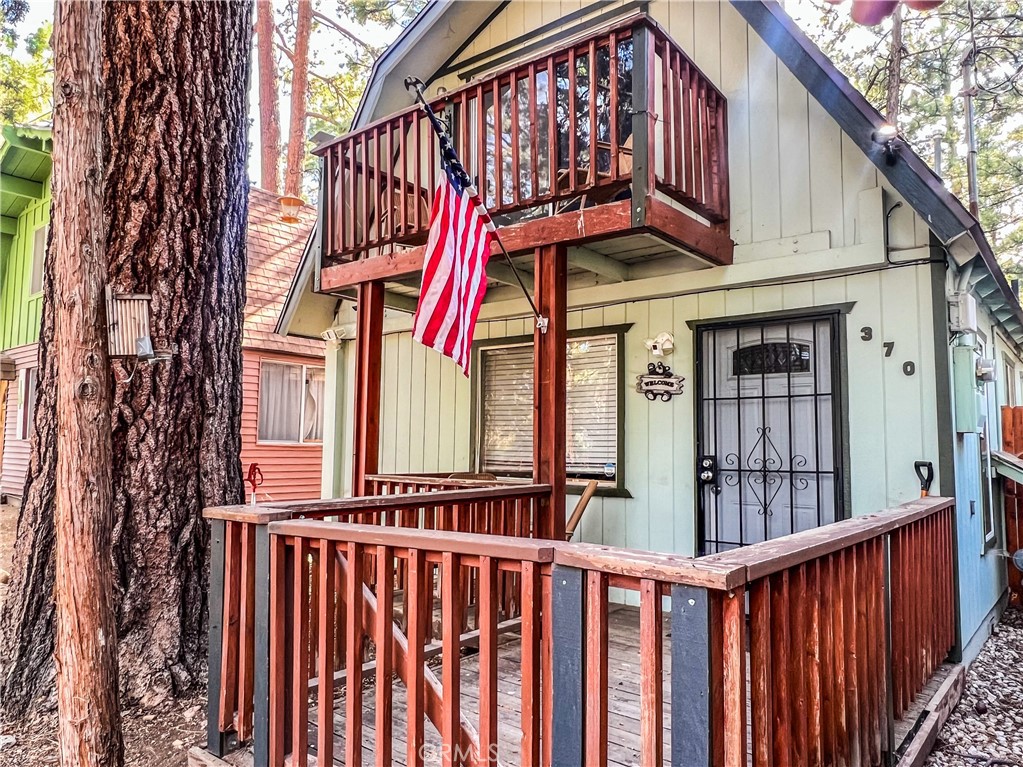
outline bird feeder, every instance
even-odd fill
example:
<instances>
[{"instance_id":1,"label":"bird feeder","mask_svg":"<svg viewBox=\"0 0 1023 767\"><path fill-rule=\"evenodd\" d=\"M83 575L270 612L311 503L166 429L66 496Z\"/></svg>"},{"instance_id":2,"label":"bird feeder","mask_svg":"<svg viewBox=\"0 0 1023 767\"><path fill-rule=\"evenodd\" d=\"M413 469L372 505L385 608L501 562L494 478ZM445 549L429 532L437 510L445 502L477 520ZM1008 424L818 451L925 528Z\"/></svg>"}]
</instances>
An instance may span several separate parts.
<instances>
[{"instance_id":1,"label":"bird feeder","mask_svg":"<svg viewBox=\"0 0 1023 767\"><path fill-rule=\"evenodd\" d=\"M286 195L279 198L279 202L281 207L281 213L280 220L285 223L299 223L300 220L298 214L303 204L303 200L299 197Z\"/></svg>"}]
</instances>

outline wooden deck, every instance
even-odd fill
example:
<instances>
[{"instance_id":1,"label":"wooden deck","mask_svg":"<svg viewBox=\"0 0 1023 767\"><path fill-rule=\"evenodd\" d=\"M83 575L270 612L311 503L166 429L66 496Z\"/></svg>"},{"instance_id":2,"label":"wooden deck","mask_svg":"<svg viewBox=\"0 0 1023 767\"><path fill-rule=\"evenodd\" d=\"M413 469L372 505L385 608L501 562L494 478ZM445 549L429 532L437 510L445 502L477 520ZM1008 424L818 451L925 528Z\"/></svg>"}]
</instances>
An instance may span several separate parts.
<instances>
[{"instance_id":1,"label":"wooden deck","mask_svg":"<svg viewBox=\"0 0 1023 767\"><path fill-rule=\"evenodd\" d=\"M609 652L608 764L614 767L643 767L640 752L640 676L639 609L620 605L608 608ZM509 630L499 642L498 680L499 732L499 763L507 767L521 764L521 646L519 634ZM474 725L479 720L479 663L475 648L467 647L462 651L460 692L463 712ZM902 719L896 722L896 740L901 745L914 732L917 722L925 713L925 707L947 676L952 666L945 664L939 667ZM406 766L406 690L396 679L393 689L393 765ZM363 715L363 764L375 764L376 731L373 725L376 708L376 697L371 672L364 686ZM335 697L334 748L331 765L345 765L344 695L342 691ZM436 728L427 719L425 726L424 762L428 765L441 763L442 739ZM670 723L670 641L664 641L664 723ZM247 767L253 763L248 750L229 755L228 762L239 767ZM309 743L315 745L318 725L315 705L309 708ZM664 726L664 765L671 765L670 728ZM309 767L320 767L319 756L311 746ZM440 676L440 661L437 657L429 662ZM664 639L670 638L667 618L664 624Z\"/></svg>"}]
</instances>

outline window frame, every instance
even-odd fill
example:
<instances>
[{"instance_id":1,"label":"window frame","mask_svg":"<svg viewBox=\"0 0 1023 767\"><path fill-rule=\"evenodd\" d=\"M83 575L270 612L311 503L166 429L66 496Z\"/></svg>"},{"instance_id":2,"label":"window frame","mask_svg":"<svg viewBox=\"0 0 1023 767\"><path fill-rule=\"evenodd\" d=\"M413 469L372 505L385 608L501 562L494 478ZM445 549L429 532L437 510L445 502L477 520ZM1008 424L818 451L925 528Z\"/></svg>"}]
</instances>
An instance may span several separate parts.
<instances>
[{"instance_id":1,"label":"window frame","mask_svg":"<svg viewBox=\"0 0 1023 767\"><path fill-rule=\"evenodd\" d=\"M299 441L287 440L270 440L262 439L260 435L260 418L263 402L262 372L264 364L271 364L301 368L303 381L307 381L307 370L322 370L325 378L326 366L313 364L302 363L268 357L259 358L257 405L255 424L257 445L304 447L323 446L323 440L304 440L304 432L306 405L305 396L301 398L299 420ZM325 398L327 389L325 380L324 391Z\"/></svg>"},{"instance_id":2,"label":"window frame","mask_svg":"<svg viewBox=\"0 0 1023 767\"><path fill-rule=\"evenodd\" d=\"M596 496L628 498L633 497L625 485L626 468L625 451L626 417L626 363L625 342L628 331L633 327L633 323L578 328L567 331L566 341L592 337L616 335L617 394L618 402L616 436L616 473L614 481L598 481ZM469 449L473 472L480 472L482 447L482 415L483 399L481 370L483 352L490 349L532 345L534 341L534 335L524 335L478 339L473 342L471 371L472 415L470 422L470 440ZM581 494L589 480L566 477L566 493L576 495Z\"/></svg>"},{"instance_id":3,"label":"window frame","mask_svg":"<svg viewBox=\"0 0 1023 767\"><path fill-rule=\"evenodd\" d=\"M30 441L34 430L34 405L38 397L39 375L39 366L25 366L18 370L17 418L14 439L20 441ZM29 385L30 379L34 386L35 392L34 396L29 396ZM30 401L33 407L29 407Z\"/></svg>"}]
</instances>

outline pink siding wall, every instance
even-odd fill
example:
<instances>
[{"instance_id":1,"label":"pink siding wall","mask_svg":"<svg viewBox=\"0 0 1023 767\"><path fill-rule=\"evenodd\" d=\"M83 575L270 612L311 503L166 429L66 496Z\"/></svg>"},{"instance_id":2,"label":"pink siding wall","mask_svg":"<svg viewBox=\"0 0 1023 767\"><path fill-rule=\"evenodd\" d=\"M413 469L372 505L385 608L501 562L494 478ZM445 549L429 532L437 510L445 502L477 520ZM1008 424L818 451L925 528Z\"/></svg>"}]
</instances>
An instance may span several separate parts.
<instances>
[{"instance_id":1,"label":"pink siding wall","mask_svg":"<svg viewBox=\"0 0 1023 767\"><path fill-rule=\"evenodd\" d=\"M317 366L323 366L322 358L243 349L243 362L242 451L241 455L243 475L247 474L250 462L258 462L264 477L264 484L258 488L259 501L317 499L321 497L321 464L322 448L321 444L301 445L262 444L257 442L259 386L259 367L261 359ZM250 489L246 484L246 501L249 497Z\"/></svg>"},{"instance_id":2,"label":"pink siding wall","mask_svg":"<svg viewBox=\"0 0 1023 767\"><path fill-rule=\"evenodd\" d=\"M18 404L18 380L9 381L7 397L6 417L3 426L6 435L3 444L3 454L0 458L0 493L20 499L23 491L24 480L29 461L30 447L29 440L15 440L17 432ZM2 354L15 360L18 371L36 365L38 344L34 343L6 350Z\"/></svg>"}]
</instances>

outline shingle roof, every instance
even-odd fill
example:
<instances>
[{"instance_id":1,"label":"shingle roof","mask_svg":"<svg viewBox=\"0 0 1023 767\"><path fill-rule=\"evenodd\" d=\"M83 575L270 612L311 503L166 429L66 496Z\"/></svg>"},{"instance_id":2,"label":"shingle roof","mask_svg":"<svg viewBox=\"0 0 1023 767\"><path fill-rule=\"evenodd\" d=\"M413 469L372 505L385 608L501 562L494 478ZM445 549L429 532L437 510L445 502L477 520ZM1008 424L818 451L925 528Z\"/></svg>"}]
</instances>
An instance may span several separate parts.
<instances>
[{"instance_id":1,"label":"shingle roof","mask_svg":"<svg viewBox=\"0 0 1023 767\"><path fill-rule=\"evenodd\" d=\"M295 224L281 223L278 196L259 188L251 187L249 195L248 230L247 238L248 250L247 298L244 314L243 347L323 356L324 342L278 335L275 330L285 299L316 218L316 209L304 204L298 215L301 221Z\"/></svg>"}]
</instances>

